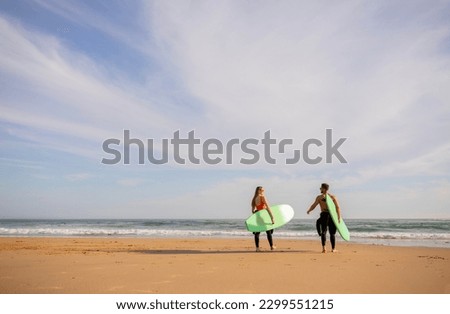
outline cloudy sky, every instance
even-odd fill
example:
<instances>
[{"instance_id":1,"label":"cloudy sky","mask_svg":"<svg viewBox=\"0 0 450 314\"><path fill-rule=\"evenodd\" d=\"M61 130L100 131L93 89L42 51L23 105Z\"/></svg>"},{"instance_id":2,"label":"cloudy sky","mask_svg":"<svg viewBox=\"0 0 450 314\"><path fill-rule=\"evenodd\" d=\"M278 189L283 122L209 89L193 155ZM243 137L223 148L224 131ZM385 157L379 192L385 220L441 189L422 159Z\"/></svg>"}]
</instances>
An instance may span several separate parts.
<instances>
[{"instance_id":1,"label":"cloudy sky","mask_svg":"<svg viewBox=\"0 0 450 314\"><path fill-rule=\"evenodd\" d=\"M297 218L307 218L306 212L323 182L328 182L340 201L345 218L450 218L450 2L420 0L382 1L124 1L2 0L0 6L0 218L246 218L250 212L250 201L256 185L264 185L269 203L289 203L295 208ZM161 157L163 139L171 139L177 131L185 139L192 130L201 143L214 138L225 146L231 140L257 139L258 143L250 147L259 153L260 160L252 165L241 164L240 159L253 157L235 145L230 164L222 154L222 162L214 165L190 162L186 146L179 152L187 161L184 165L174 161L174 147L168 148L169 163L158 165L147 161L140 165L137 145L132 146L129 165L124 164L124 130L129 130L131 137L144 141L154 139L153 154ZM264 159L262 140L268 130L277 143L285 139L293 141L279 154L277 145L270 146L274 164ZM326 163L326 129L332 129L332 144L345 137L339 151L347 162L343 164L335 155ZM302 158L294 164L285 163L299 149L304 157L303 143L310 138L324 145L310 145L307 157L323 159L313 166ZM108 165L101 162L114 156L102 148L106 139L120 139L120 145L111 145L123 157L118 164ZM205 154L200 143L192 153L199 159Z\"/></svg>"}]
</instances>

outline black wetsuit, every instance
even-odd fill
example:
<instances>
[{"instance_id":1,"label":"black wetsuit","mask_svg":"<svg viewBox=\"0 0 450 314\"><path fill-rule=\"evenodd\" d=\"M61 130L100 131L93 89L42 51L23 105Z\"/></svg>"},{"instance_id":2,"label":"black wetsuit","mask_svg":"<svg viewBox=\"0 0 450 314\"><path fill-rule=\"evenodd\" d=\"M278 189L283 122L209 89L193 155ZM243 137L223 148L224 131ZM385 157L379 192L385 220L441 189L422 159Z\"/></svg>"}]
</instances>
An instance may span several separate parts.
<instances>
[{"instance_id":1,"label":"black wetsuit","mask_svg":"<svg viewBox=\"0 0 450 314\"><path fill-rule=\"evenodd\" d=\"M274 230L272 229L273 230L266 231L267 237L269 243L271 248L273 247L273 242L272 235ZM259 248L259 238L260 232L253 232L255 241L256 248Z\"/></svg>"},{"instance_id":2,"label":"black wetsuit","mask_svg":"<svg viewBox=\"0 0 450 314\"><path fill-rule=\"evenodd\" d=\"M336 227L328 211L323 211L325 212L321 212L320 217L316 222L316 226L318 233L321 238L322 246L325 246L326 240L326 233L328 228L330 235L330 240L333 250L335 247L335 241Z\"/></svg>"}]
</instances>

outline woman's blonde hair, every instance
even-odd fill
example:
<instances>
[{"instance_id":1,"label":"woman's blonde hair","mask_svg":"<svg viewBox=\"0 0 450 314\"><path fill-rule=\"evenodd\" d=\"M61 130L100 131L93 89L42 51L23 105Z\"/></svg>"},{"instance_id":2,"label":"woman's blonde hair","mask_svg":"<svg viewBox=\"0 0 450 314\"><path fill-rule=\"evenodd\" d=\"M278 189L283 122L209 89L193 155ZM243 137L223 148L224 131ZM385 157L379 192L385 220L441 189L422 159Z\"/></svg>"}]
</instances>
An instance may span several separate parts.
<instances>
[{"instance_id":1,"label":"woman's blonde hair","mask_svg":"<svg viewBox=\"0 0 450 314\"><path fill-rule=\"evenodd\" d=\"M252 209L256 207L256 200L255 202L257 195L258 197L260 190L264 187L260 186L257 186L255 190L254 196L251 203Z\"/></svg>"}]
</instances>

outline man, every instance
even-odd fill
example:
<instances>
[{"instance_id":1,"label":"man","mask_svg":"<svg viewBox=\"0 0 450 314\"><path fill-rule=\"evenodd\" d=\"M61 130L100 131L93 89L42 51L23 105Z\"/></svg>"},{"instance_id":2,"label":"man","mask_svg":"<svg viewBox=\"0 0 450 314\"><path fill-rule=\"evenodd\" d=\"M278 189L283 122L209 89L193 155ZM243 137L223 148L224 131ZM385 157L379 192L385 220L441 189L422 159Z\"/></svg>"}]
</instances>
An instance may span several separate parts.
<instances>
[{"instance_id":1,"label":"man","mask_svg":"<svg viewBox=\"0 0 450 314\"><path fill-rule=\"evenodd\" d=\"M320 205L321 210L320 217L317 221L316 227L318 232L321 237L321 241L323 249L322 253L326 253L326 247L325 249L326 239L326 233L328 228L330 235L330 240L332 248L332 252L336 252L335 245L335 241L336 227L329 213L327 204L326 199L327 193L331 198L335 205L338 217L339 223L341 218L340 212L340 208L337 200L335 196L328 194L329 185L323 182L320 188L321 194L317 196L314 202L311 206L307 212L307 214L314 210L317 205Z\"/></svg>"}]
</instances>

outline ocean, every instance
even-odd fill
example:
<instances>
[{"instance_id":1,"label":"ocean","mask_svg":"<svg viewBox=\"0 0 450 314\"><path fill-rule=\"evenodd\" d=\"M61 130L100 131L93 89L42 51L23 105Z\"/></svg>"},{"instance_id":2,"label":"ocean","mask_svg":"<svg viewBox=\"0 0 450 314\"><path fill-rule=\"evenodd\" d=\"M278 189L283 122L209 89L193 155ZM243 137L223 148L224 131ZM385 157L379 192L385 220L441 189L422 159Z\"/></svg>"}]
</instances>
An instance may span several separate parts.
<instances>
[{"instance_id":1,"label":"ocean","mask_svg":"<svg viewBox=\"0 0 450 314\"><path fill-rule=\"evenodd\" d=\"M162 219L150 220L146 219L126 220L107 219L69 220L25 220L5 219L0 221L0 237L119 237L150 238L154 237L165 238L233 238L252 237L251 233L246 230L244 220L240 219L220 219L216 220L206 219L189 220L185 219ZM347 219L346 223L351 235L351 242L358 243L381 245L437 247L450 248L450 220L442 220L370 219ZM286 225L274 231L274 238L319 240L315 227L315 220L295 219ZM338 241L344 241L338 236Z\"/></svg>"}]
</instances>

